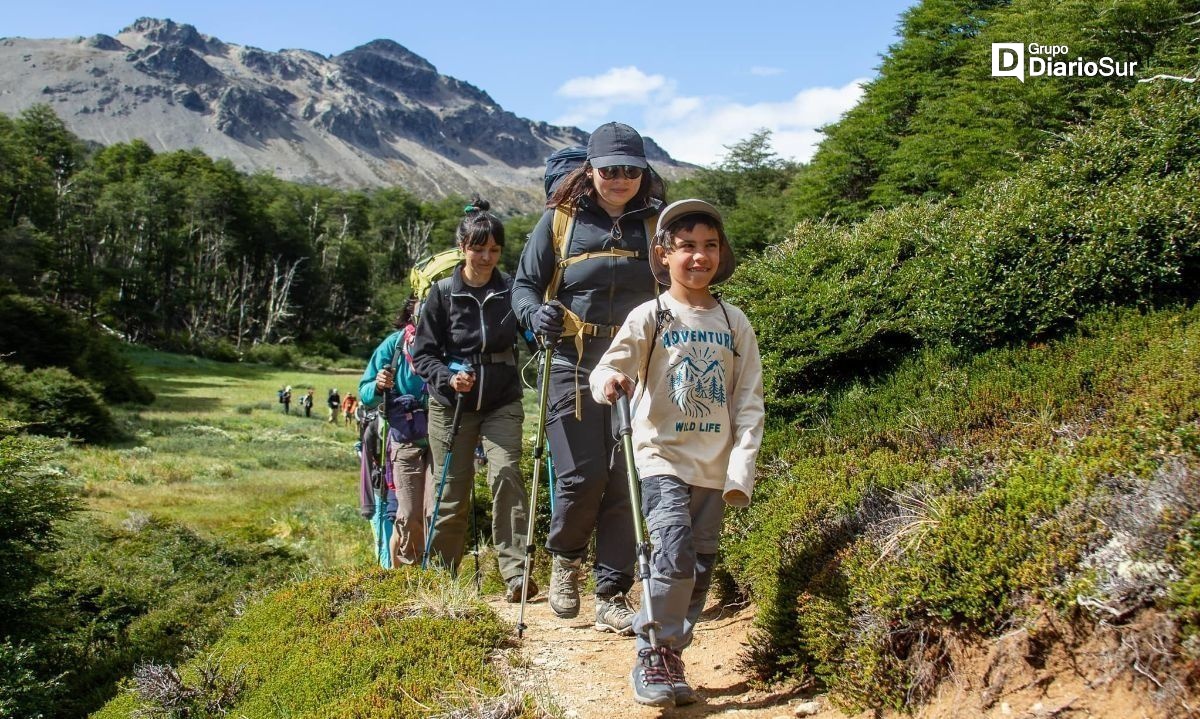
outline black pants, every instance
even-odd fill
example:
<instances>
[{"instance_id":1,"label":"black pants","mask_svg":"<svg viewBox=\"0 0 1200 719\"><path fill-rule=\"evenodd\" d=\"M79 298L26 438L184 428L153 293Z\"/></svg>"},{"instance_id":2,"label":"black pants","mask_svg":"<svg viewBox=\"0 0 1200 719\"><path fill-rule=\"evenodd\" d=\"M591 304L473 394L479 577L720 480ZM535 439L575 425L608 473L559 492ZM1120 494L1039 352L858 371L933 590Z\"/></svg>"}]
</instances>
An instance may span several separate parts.
<instances>
[{"instance_id":1,"label":"black pants","mask_svg":"<svg viewBox=\"0 0 1200 719\"><path fill-rule=\"evenodd\" d=\"M596 535L596 555L593 567L597 595L608 595L628 591L632 585L635 562L635 542L625 461L613 429L614 408L594 403L588 390L586 370L580 370L579 380L581 419L576 419L576 372L574 366L551 364L546 430L556 475L555 502L546 547L552 554L573 558L585 557L593 530Z\"/></svg>"}]
</instances>

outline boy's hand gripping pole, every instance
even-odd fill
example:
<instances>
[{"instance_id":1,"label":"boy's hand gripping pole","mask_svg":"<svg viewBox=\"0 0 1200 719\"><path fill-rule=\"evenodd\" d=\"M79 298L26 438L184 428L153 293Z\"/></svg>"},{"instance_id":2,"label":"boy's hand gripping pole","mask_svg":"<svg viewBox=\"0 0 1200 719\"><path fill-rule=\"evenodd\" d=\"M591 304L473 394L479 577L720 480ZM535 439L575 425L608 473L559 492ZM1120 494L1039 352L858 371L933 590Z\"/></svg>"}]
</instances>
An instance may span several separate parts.
<instances>
[{"instance_id":1,"label":"boy's hand gripping pole","mask_svg":"<svg viewBox=\"0 0 1200 719\"><path fill-rule=\"evenodd\" d=\"M546 421L551 363L553 345L543 336L541 340L543 355L539 388L539 404L535 438L533 448L533 473L530 496L525 555L521 591L521 601L517 625L517 634L520 639L526 627L524 618L535 545L534 539L535 523L537 512L537 496L543 452L546 445Z\"/></svg>"},{"instance_id":2,"label":"boy's hand gripping pole","mask_svg":"<svg viewBox=\"0 0 1200 719\"><path fill-rule=\"evenodd\" d=\"M650 547L641 510L640 482L634 458L630 407L628 397L622 388L618 386L616 406L618 417L618 430L621 440L623 453L625 457L634 528L638 573L641 580L643 593L642 602L647 622L645 627L651 647L658 649L657 634L659 626L654 618L650 586L651 579L650 566Z\"/></svg>"}]
</instances>

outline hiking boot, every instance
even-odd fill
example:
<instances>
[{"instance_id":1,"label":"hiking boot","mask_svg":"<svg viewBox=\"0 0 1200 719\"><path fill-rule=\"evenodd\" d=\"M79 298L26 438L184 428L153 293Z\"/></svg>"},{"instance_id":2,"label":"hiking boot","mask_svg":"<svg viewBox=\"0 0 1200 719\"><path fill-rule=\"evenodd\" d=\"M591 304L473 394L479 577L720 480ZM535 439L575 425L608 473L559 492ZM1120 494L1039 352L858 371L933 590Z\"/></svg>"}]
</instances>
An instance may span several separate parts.
<instances>
[{"instance_id":1,"label":"hiking boot","mask_svg":"<svg viewBox=\"0 0 1200 719\"><path fill-rule=\"evenodd\" d=\"M520 603L522 596L522 576L518 575L509 579L506 583L505 600L510 603ZM538 593L539 589L531 575L527 584L527 599L531 599Z\"/></svg>"},{"instance_id":2,"label":"hiking boot","mask_svg":"<svg viewBox=\"0 0 1200 719\"><path fill-rule=\"evenodd\" d=\"M632 626L635 613L630 607L624 594L617 594L607 597L596 595L596 618L594 628L599 631L615 633L628 636L634 634Z\"/></svg>"},{"instance_id":3,"label":"hiking boot","mask_svg":"<svg viewBox=\"0 0 1200 719\"><path fill-rule=\"evenodd\" d=\"M642 704L661 707L667 707L675 705L675 696L663 649L646 648L638 651L638 658L631 673L631 683L635 701Z\"/></svg>"},{"instance_id":4,"label":"hiking boot","mask_svg":"<svg viewBox=\"0 0 1200 719\"><path fill-rule=\"evenodd\" d=\"M569 619L577 616L579 609L579 584L582 562L582 558L570 559L556 555L552 558L552 569L551 580L548 596L550 607L559 618Z\"/></svg>"},{"instance_id":5,"label":"hiking boot","mask_svg":"<svg viewBox=\"0 0 1200 719\"><path fill-rule=\"evenodd\" d=\"M692 704L699 700L695 691L688 683L685 676L685 667L679 650L664 648L663 651L667 669L669 673L673 691L675 704L681 706Z\"/></svg>"}]
</instances>

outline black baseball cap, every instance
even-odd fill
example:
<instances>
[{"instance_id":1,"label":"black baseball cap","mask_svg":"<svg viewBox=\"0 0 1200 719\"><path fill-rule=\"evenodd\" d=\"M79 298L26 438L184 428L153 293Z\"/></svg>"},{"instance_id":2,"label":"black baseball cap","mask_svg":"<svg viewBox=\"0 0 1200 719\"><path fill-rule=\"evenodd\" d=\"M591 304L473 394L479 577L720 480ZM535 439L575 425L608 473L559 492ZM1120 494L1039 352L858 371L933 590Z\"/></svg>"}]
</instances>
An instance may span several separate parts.
<instances>
[{"instance_id":1,"label":"black baseball cap","mask_svg":"<svg viewBox=\"0 0 1200 719\"><path fill-rule=\"evenodd\" d=\"M645 155L643 139L638 132L628 125L616 122L609 122L597 128L590 136L587 148L587 160L591 167L598 168L613 166L628 165L643 168L649 167Z\"/></svg>"}]
</instances>

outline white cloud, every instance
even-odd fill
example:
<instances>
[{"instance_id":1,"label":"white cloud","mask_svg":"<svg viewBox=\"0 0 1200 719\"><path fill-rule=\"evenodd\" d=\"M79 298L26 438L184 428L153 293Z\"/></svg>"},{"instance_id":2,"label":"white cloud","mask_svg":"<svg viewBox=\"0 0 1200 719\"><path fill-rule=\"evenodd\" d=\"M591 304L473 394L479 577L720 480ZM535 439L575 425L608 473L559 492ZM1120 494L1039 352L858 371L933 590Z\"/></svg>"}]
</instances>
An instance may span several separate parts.
<instances>
[{"instance_id":1,"label":"white cloud","mask_svg":"<svg viewBox=\"0 0 1200 719\"><path fill-rule=\"evenodd\" d=\"M648 75L633 66L618 68L613 68L603 74L597 76L572 78L559 87L556 94L573 99L598 100L616 103L645 103L653 93L666 87L668 83L662 75Z\"/></svg>"},{"instance_id":2,"label":"white cloud","mask_svg":"<svg viewBox=\"0 0 1200 719\"><path fill-rule=\"evenodd\" d=\"M727 147L746 138L763 127L772 131L772 146L781 157L803 162L809 160L822 136L815 129L837 120L861 99L864 77L837 88L821 87L803 90L790 99L777 102L737 103L726 98L678 95L674 81L661 75L646 73L636 67L611 68L602 74L569 79L558 88L557 95L572 101L565 113L554 120L554 124L577 126L586 129L613 119L628 122L653 139L677 159L701 165L714 165L725 156ZM760 68L756 71L771 71L775 68Z\"/></svg>"},{"instance_id":3,"label":"white cloud","mask_svg":"<svg viewBox=\"0 0 1200 719\"><path fill-rule=\"evenodd\" d=\"M554 124L573 125L588 128L606 120L615 107L623 105L648 105L671 95L674 90L673 84L661 75L649 75L632 66L611 69L601 75L570 78L557 89L556 94L574 101L565 114L554 120Z\"/></svg>"},{"instance_id":4,"label":"white cloud","mask_svg":"<svg viewBox=\"0 0 1200 719\"><path fill-rule=\"evenodd\" d=\"M812 88L800 92L788 101L745 104L714 98L676 98L662 107L647 107L641 131L652 137L676 159L709 166L720 161L726 153L726 147L746 138L758 129L765 128L772 131L772 146L780 156L802 162L810 159L821 136L815 128L835 121L858 102L862 94L861 85L866 79L857 79L839 88ZM683 107L693 108L688 112L680 112Z\"/></svg>"},{"instance_id":5,"label":"white cloud","mask_svg":"<svg viewBox=\"0 0 1200 719\"><path fill-rule=\"evenodd\" d=\"M765 66L754 66L750 68L750 73L753 75L763 77L775 76L783 74L784 70L781 68Z\"/></svg>"}]
</instances>

